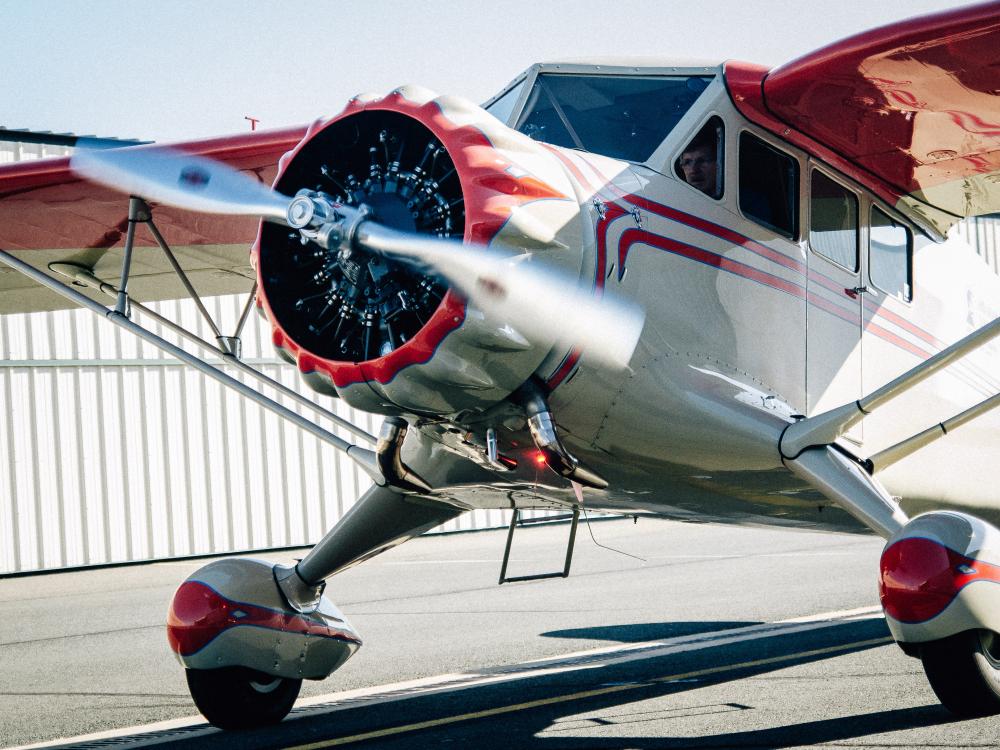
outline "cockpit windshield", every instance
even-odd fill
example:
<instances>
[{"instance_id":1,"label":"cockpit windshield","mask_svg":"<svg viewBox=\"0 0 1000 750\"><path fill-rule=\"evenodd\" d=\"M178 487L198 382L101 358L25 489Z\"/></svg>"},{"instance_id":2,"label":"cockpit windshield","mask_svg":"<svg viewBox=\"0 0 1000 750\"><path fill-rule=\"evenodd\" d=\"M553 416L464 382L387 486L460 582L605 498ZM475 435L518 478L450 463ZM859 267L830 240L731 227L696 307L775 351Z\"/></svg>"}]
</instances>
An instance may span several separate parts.
<instances>
[{"instance_id":1,"label":"cockpit windshield","mask_svg":"<svg viewBox=\"0 0 1000 750\"><path fill-rule=\"evenodd\" d=\"M564 74L541 74L537 78L515 127L533 139L556 145L579 149L636 162L645 161L688 110L712 80L711 76L631 76Z\"/></svg>"}]
</instances>

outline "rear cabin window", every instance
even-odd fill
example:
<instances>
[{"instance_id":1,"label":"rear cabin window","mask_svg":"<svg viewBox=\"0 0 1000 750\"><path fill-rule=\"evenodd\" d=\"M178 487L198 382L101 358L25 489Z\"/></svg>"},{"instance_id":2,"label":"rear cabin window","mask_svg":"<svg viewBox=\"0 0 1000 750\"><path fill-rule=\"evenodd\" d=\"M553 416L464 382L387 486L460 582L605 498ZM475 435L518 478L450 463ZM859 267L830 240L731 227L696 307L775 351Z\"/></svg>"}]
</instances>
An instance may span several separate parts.
<instances>
[{"instance_id":1,"label":"rear cabin window","mask_svg":"<svg viewBox=\"0 0 1000 750\"><path fill-rule=\"evenodd\" d=\"M858 268L858 200L854 193L817 170L813 170L811 177L810 204L809 244L814 251L843 267L856 272Z\"/></svg>"},{"instance_id":2,"label":"rear cabin window","mask_svg":"<svg viewBox=\"0 0 1000 750\"><path fill-rule=\"evenodd\" d=\"M745 132L740 134L739 175L739 208L747 218L791 239L795 239L798 234L798 162L789 155L776 149L750 133Z\"/></svg>"},{"instance_id":3,"label":"rear cabin window","mask_svg":"<svg viewBox=\"0 0 1000 750\"><path fill-rule=\"evenodd\" d=\"M871 210L871 220L869 238L869 275L872 283L881 290L904 301L912 301L912 236L908 228L898 222L874 205Z\"/></svg>"}]
</instances>

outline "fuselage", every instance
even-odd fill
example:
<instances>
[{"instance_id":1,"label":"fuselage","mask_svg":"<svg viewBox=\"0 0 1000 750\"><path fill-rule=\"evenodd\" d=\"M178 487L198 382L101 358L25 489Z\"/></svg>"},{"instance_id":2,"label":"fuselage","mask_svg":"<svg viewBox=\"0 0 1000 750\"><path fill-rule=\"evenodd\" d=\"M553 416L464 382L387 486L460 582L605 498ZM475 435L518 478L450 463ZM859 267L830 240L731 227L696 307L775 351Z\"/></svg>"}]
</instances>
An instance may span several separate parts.
<instances>
[{"instance_id":1,"label":"fuselage","mask_svg":"<svg viewBox=\"0 0 1000 750\"><path fill-rule=\"evenodd\" d=\"M783 468L777 445L783 429L799 415L811 416L857 399L995 317L1000 281L967 244L955 237L936 243L856 181L742 118L718 76L647 161L638 165L563 147L557 157L591 194L593 237L585 244L584 266L599 294L606 289L636 299L647 312L646 327L627 373L604 373L573 352L549 360L546 372L553 410L575 453L612 481L605 504L723 520L856 527L856 523ZM910 514L931 508L956 506L993 518L1000 512L993 486L997 476L985 452L1000 426L989 415L891 467L879 477ZM976 354L868 418L844 438L844 447L863 458L997 393L995 346ZM760 221L740 191L750 189L743 150L752 141L776 152L795 173L792 217L778 228ZM709 120L722 125L721 195L715 198L686 183L673 164ZM887 268L886 237L903 238L895 249L898 269Z\"/></svg>"}]
</instances>

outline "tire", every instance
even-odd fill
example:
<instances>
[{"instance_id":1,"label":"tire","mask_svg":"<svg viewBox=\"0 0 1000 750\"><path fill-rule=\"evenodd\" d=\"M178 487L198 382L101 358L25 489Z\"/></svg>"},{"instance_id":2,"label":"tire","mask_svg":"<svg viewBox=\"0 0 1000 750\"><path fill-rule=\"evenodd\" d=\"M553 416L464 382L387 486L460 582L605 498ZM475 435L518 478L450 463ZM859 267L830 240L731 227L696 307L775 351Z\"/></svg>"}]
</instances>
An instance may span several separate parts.
<instances>
[{"instance_id":1,"label":"tire","mask_svg":"<svg viewBox=\"0 0 1000 750\"><path fill-rule=\"evenodd\" d=\"M943 705L951 712L962 717L978 717L1000 713L1000 634L987 630L969 630L947 638L925 644L921 647L921 657L925 672L935 693Z\"/></svg>"},{"instance_id":2,"label":"tire","mask_svg":"<svg viewBox=\"0 0 1000 750\"><path fill-rule=\"evenodd\" d=\"M199 711L211 723L219 728L231 730L255 728L280 722L290 711L298 695L302 680L276 677L242 667L231 667L208 670L186 670L187 681L191 695Z\"/></svg>"}]
</instances>

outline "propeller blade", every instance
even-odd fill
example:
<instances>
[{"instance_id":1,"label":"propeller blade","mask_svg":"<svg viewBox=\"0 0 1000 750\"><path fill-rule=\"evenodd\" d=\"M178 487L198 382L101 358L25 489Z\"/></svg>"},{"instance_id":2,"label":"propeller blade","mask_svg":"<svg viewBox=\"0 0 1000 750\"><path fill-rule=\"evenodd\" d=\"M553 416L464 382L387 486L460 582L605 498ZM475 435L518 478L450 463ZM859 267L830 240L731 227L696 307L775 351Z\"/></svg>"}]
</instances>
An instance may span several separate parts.
<instances>
[{"instance_id":1,"label":"propeller blade","mask_svg":"<svg viewBox=\"0 0 1000 750\"><path fill-rule=\"evenodd\" d=\"M79 176L114 189L154 201L197 212L254 216L280 223L287 223L286 213L292 199L277 192L254 179L222 163L163 147L137 147L131 148L96 150L78 150L71 159L70 166Z\"/></svg>"},{"instance_id":2,"label":"propeller blade","mask_svg":"<svg viewBox=\"0 0 1000 750\"><path fill-rule=\"evenodd\" d=\"M509 256L482 248L471 247L458 242L399 232L372 222L366 222L359 227L356 240L363 246L384 254L413 261L433 267L484 313L501 322L508 323L527 338L544 345L558 344L580 348L591 360L608 367L620 369L627 366L643 329L644 315L639 307L628 301L608 295L600 298L564 275L531 262L531 256Z\"/></svg>"},{"instance_id":3,"label":"propeller blade","mask_svg":"<svg viewBox=\"0 0 1000 750\"><path fill-rule=\"evenodd\" d=\"M454 241L396 231L364 218L357 209L339 206L333 209L346 215L355 229L354 241L371 250L434 268L484 313L517 329L522 335L543 345L561 344L582 349L591 360L616 369L627 366L641 333L644 315L636 305L608 296L599 298L564 275L539 266L528 256L508 256L483 248L470 247ZM301 228L315 228L324 221L328 210L308 196L287 197L222 163L167 148L138 147L109 150L79 150L71 159L71 168L82 177L126 193L196 212L258 216L264 219ZM306 236L319 238L313 229Z\"/></svg>"}]
</instances>

